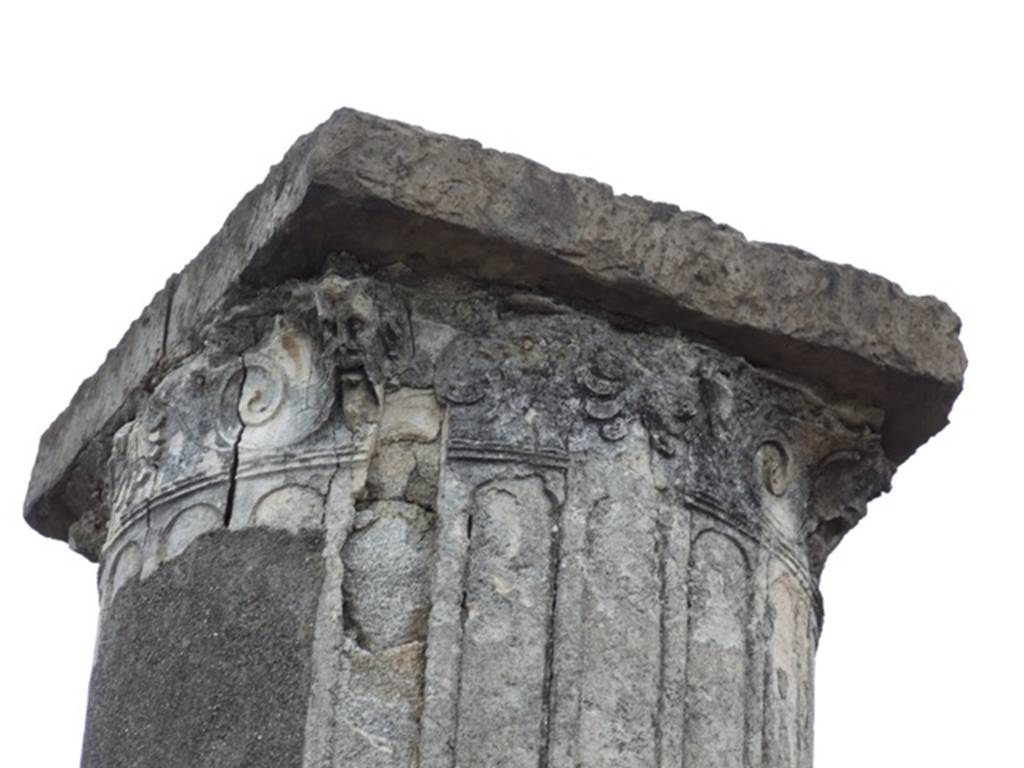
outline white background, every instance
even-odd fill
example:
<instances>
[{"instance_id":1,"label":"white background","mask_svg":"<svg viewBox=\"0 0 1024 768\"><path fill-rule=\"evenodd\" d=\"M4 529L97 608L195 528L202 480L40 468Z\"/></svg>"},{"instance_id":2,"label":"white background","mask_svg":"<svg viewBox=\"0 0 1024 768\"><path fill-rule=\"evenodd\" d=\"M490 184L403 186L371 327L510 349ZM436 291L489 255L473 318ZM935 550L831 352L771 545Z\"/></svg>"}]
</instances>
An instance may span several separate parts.
<instances>
[{"instance_id":1,"label":"white background","mask_svg":"<svg viewBox=\"0 0 1024 768\"><path fill-rule=\"evenodd\" d=\"M971 368L947 430L919 451L829 562L823 581L827 618L817 665L816 764L821 768L877 766L1021 766L1021 610L1020 389L1024 59L1019 4L1011 2L687 3L329 3L325 4L4 3L0 16L0 227L3 419L0 530L3 631L0 635L0 765L77 766L93 640L96 602L94 566L24 526L19 512L39 436L167 277L196 254L240 198L295 139L343 104L460 136L613 184L617 191L678 203L736 226L751 238L795 244L822 257L882 273L913 294L938 294L960 313Z\"/></svg>"}]
</instances>

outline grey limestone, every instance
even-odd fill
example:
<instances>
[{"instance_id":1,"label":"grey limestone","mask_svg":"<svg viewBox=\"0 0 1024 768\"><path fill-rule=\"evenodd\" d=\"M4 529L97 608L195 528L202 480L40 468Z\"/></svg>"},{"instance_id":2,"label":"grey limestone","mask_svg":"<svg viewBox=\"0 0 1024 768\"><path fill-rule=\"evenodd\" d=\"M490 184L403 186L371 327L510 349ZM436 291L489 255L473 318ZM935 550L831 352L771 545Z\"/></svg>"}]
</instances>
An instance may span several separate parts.
<instances>
[{"instance_id":1,"label":"grey limestone","mask_svg":"<svg viewBox=\"0 0 1024 768\"><path fill-rule=\"evenodd\" d=\"M884 279L818 260L795 249L754 243L700 215L611 193L608 187L468 143L344 109L299 142L242 203L208 247L169 284L44 437L25 507L29 523L99 561L100 629L83 760L89 766L229 765L508 768L810 766L812 757L813 659L825 617L818 582L827 558L912 451L941 427L960 387L964 364L956 316L937 300L908 297Z\"/></svg>"}]
</instances>

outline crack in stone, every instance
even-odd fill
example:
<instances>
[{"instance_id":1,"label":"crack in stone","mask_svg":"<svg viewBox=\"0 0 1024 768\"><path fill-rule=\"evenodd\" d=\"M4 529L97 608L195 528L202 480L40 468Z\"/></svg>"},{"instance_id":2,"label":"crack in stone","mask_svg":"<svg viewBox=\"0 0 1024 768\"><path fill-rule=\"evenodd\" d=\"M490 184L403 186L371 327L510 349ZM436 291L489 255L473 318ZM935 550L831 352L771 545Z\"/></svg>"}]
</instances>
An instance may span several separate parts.
<instances>
[{"instance_id":1,"label":"crack in stone","mask_svg":"<svg viewBox=\"0 0 1024 768\"><path fill-rule=\"evenodd\" d=\"M459 719L462 695L462 687L465 656L465 631L469 613L468 600L468 584L470 565L473 556L472 549L473 511L467 514L466 531L466 537L467 541L464 561L462 565L459 631L459 640L460 648L456 670L453 730L451 737L451 748L453 761L457 761L458 751Z\"/></svg>"},{"instance_id":2,"label":"crack in stone","mask_svg":"<svg viewBox=\"0 0 1024 768\"><path fill-rule=\"evenodd\" d=\"M337 445L335 445L336 459L335 467L330 476L325 490L322 495L323 503L323 509L320 521L320 527L324 528L326 525L329 503L336 479L343 467L343 463L338 451Z\"/></svg>"},{"instance_id":3,"label":"crack in stone","mask_svg":"<svg viewBox=\"0 0 1024 768\"><path fill-rule=\"evenodd\" d=\"M161 343L161 350L157 367L161 366L166 359L169 334L173 305L177 290L179 277L176 273L170 279L167 286L168 294L163 321L163 329Z\"/></svg>"},{"instance_id":4,"label":"crack in stone","mask_svg":"<svg viewBox=\"0 0 1024 768\"><path fill-rule=\"evenodd\" d=\"M612 498L606 491L592 501L583 522L583 531L584 547L582 569L582 585L579 614L582 627L581 638L581 649L587 646L587 623L595 608L595 600L589 574L590 566L594 559L595 533L592 519L599 508ZM583 736L579 721L584 695L583 691L584 685L582 680L576 688L576 700L575 704L576 718L573 746L576 755L582 754ZM580 669L581 676L585 676L584 670ZM581 663L584 658L581 653Z\"/></svg>"},{"instance_id":5,"label":"crack in stone","mask_svg":"<svg viewBox=\"0 0 1024 768\"><path fill-rule=\"evenodd\" d=\"M658 567L659 595L659 654L657 692L658 699L657 710L654 724L655 740L655 768L662 768L664 761L665 678L668 661L667 644L668 635L667 628L667 612L669 600L667 580L668 530L670 523L666 518L667 514L663 508L659 512L656 522L657 534L655 538L655 548Z\"/></svg>"},{"instance_id":6,"label":"crack in stone","mask_svg":"<svg viewBox=\"0 0 1024 768\"><path fill-rule=\"evenodd\" d=\"M229 470L228 485L223 524L225 528L230 528L235 499L239 461L240 447L245 430L245 422L242 415L242 404L248 372L244 354L240 358L242 369L242 378L240 384L237 410L240 425L232 449L231 465Z\"/></svg>"},{"instance_id":7,"label":"crack in stone","mask_svg":"<svg viewBox=\"0 0 1024 768\"><path fill-rule=\"evenodd\" d=\"M538 768L547 768L549 761L554 704L552 693L554 686L554 664L556 629L557 603L559 584L562 530L561 519L562 506L555 495L550 489L546 480L542 478L544 492L550 503L554 520L549 562L549 569L551 584L551 596L546 631L547 635L545 644L544 667L541 701L544 715L541 722L541 745L538 761Z\"/></svg>"}]
</instances>

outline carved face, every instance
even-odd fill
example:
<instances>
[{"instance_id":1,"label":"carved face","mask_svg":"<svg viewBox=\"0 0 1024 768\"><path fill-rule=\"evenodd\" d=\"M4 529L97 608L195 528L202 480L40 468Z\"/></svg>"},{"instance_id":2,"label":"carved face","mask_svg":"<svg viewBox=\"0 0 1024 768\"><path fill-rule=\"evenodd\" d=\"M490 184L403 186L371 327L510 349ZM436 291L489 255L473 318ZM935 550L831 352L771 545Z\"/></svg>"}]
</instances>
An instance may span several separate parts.
<instances>
[{"instance_id":1,"label":"carved face","mask_svg":"<svg viewBox=\"0 0 1024 768\"><path fill-rule=\"evenodd\" d=\"M338 370L342 373L363 373L376 380L382 375L389 362L400 358L407 331L399 322L389 316L374 296L372 283L366 279L350 280L331 274L322 280L316 294L316 303L324 350L333 356Z\"/></svg>"},{"instance_id":2,"label":"carved face","mask_svg":"<svg viewBox=\"0 0 1024 768\"><path fill-rule=\"evenodd\" d=\"M334 355L338 369L344 372L353 372L365 369L368 359L378 352L380 333L380 317L375 304L367 289L365 280L351 281L335 276L329 276L323 280L317 293L317 308L325 351Z\"/></svg>"}]
</instances>

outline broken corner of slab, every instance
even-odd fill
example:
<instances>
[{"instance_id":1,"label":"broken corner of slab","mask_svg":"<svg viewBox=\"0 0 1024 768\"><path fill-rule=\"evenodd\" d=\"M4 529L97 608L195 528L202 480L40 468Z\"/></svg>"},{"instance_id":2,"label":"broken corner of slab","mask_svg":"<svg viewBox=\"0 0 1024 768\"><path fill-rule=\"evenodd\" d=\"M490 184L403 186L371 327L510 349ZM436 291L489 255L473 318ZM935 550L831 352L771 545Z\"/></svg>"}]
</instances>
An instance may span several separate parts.
<instances>
[{"instance_id":1,"label":"broken corner of slab","mask_svg":"<svg viewBox=\"0 0 1024 768\"><path fill-rule=\"evenodd\" d=\"M206 330L239 302L292 281L314 279L340 257L361 274L411 289L441 280L510 297L507 311L591 313L654 335L677 334L798 384L816 397L872 415L887 460L898 465L941 428L961 388L966 359L958 338L960 320L941 300L908 296L894 283L854 268L825 262L794 248L749 241L734 229L670 205L614 194L610 187L589 179L557 173L524 158L483 148L478 144L343 108L292 147L260 186L248 193L203 251L167 283L43 436L23 510L28 523L47 536L64 539L94 557L106 536L107 468L115 434L139 413L159 379L196 353Z\"/></svg>"}]
</instances>

